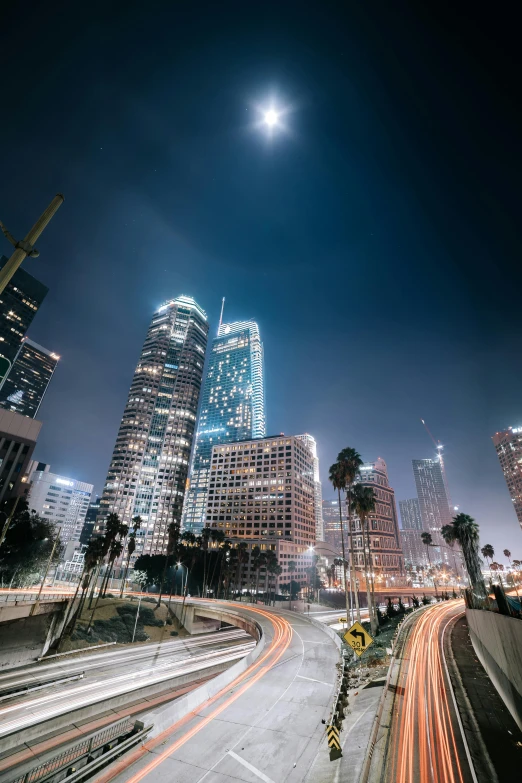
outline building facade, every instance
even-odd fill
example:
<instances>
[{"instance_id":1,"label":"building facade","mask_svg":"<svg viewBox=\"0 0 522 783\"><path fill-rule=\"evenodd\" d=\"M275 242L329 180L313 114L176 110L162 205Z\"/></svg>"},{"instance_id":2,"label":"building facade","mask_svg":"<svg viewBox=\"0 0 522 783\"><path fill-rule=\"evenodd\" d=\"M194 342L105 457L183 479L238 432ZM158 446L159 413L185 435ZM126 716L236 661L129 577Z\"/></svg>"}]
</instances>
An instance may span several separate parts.
<instances>
[{"instance_id":1,"label":"building facade","mask_svg":"<svg viewBox=\"0 0 522 783\"><path fill-rule=\"evenodd\" d=\"M25 478L33 451L42 425L39 421L30 419L12 411L0 409L0 502L7 500L14 497L23 495L27 493L27 483Z\"/></svg>"},{"instance_id":2,"label":"building facade","mask_svg":"<svg viewBox=\"0 0 522 783\"><path fill-rule=\"evenodd\" d=\"M322 505L322 511L324 530L324 542L330 546L341 558L342 554L342 534L338 500L323 500ZM346 504L341 499L341 517L347 534L347 523ZM344 545L348 544L347 538Z\"/></svg>"},{"instance_id":3,"label":"building facade","mask_svg":"<svg viewBox=\"0 0 522 783\"><path fill-rule=\"evenodd\" d=\"M519 524L522 528L522 427L512 428L511 427L504 431L498 432L492 438L508 489Z\"/></svg>"},{"instance_id":4,"label":"building facade","mask_svg":"<svg viewBox=\"0 0 522 783\"><path fill-rule=\"evenodd\" d=\"M208 324L206 315L192 297L182 296L164 303L153 316L134 375L118 434L102 497L97 529L102 531L107 514L114 512L130 527L132 518L139 515L142 519L142 526L136 538L136 557L142 553L163 553L168 541L168 527L174 518L180 521L196 421L207 344Z\"/></svg>"},{"instance_id":5,"label":"building facade","mask_svg":"<svg viewBox=\"0 0 522 783\"><path fill-rule=\"evenodd\" d=\"M26 479L29 485L28 500L29 508L55 525L59 531L61 544L65 544L79 540L93 489L93 485L56 474L51 472L49 465L35 461L31 461Z\"/></svg>"},{"instance_id":6,"label":"building facade","mask_svg":"<svg viewBox=\"0 0 522 783\"><path fill-rule=\"evenodd\" d=\"M100 513L101 505L101 497L96 496L89 504L79 540L79 542L82 547L86 547L93 535L97 519Z\"/></svg>"},{"instance_id":7,"label":"building facade","mask_svg":"<svg viewBox=\"0 0 522 783\"><path fill-rule=\"evenodd\" d=\"M412 498L399 501L399 509L401 521L401 525L403 529L407 529L423 531L423 527L419 501L418 498Z\"/></svg>"},{"instance_id":8,"label":"building facade","mask_svg":"<svg viewBox=\"0 0 522 783\"><path fill-rule=\"evenodd\" d=\"M0 406L35 419L60 357L56 354L51 352L24 336L18 352L8 374L0 388Z\"/></svg>"},{"instance_id":9,"label":"building facade","mask_svg":"<svg viewBox=\"0 0 522 783\"><path fill-rule=\"evenodd\" d=\"M420 569L428 568L430 564L428 556L427 547L422 543L421 536L422 531L414 528L400 529L400 537L405 563L407 570L422 568Z\"/></svg>"},{"instance_id":10,"label":"building facade","mask_svg":"<svg viewBox=\"0 0 522 783\"><path fill-rule=\"evenodd\" d=\"M315 538L316 542L320 541L324 541L324 528L322 512L322 485L320 480L319 461L317 454L317 445L315 439L309 434L295 436L302 441L307 446L311 453L313 458L313 469L314 491L316 522Z\"/></svg>"},{"instance_id":11,"label":"building facade","mask_svg":"<svg viewBox=\"0 0 522 783\"><path fill-rule=\"evenodd\" d=\"M207 501L209 486L212 450L217 445L264 437L266 433L264 392L263 351L258 325L253 320L220 325L212 345L204 387L190 474L190 484L185 500L182 525L183 529L198 533L205 526Z\"/></svg>"},{"instance_id":12,"label":"building facade","mask_svg":"<svg viewBox=\"0 0 522 783\"><path fill-rule=\"evenodd\" d=\"M48 292L48 288L23 269L19 268L0 296L0 356L7 358L12 365L19 350L22 341L36 313ZM3 256L0 259L0 270L6 264L7 258Z\"/></svg>"},{"instance_id":13,"label":"building facade","mask_svg":"<svg viewBox=\"0 0 522 783\"><path fill-rule=\"evenodd\" d=\"M263 550L270 549L274 551L283 570L277 583L287 583L293 579L300 582L306 581L306 569L311 566L311 549L315 542L316 520L314 474L314 457L303 438L280 435L271 438L255 439L224 445L212 446L206 522L209 527L221 530L235 543L245 542L250 550L257 545ZM244 576L244 586L249 585L252 574L247 566ZM293 560L297 565L295 573L290 571L288 565Z\"/></svg>"},{"instance_id":14,"label":"building facade","mask_svg":"<svg viewBox=\"0 0 522 783\"><path fill-rule=\"evenodd\" d=\"M404 560L401 545L394 491L389 482L386 463L379 457L374 463L366 463L361 467L357 482L363 486L372 487L375 495L375 510L368 516L371 564L376 586L382 583L391 585L393 581L398 584L405 579ZM360 519L356 517L352 524L352 529L354 552L354 564L358 578L364 578L364 544Z\"/></svg>"},{"instance_id":15,"label":"building facade","mask_svg":"<svg viewBox=\"0 0 522 783\"><path fill-rule=\"evenodd\" d=\"M431 534L434 546L432 552L434 561L451 566L453 559L449 550L445 544L440 533L441 527L451 523L452 519L445 478L439 457L430 459L413 460L412 463L423 530Z\"/></svg>"}]
</instances>

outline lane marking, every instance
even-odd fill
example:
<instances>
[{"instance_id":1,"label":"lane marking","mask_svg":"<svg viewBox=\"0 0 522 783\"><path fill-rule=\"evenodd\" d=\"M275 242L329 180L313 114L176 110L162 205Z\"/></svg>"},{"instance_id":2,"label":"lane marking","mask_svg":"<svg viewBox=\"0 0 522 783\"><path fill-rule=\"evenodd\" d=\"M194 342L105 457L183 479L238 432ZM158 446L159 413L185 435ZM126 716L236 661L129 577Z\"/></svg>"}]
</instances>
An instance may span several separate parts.
<instances>
[{"instance_id":1,"label":"lane marking","mask_svg":"<svg viewBox=\"0 0 522 783\"><path fill-rule=\"evenodd\" d=\"M322 684L331 688L333 688L334 684L322 681L312 678L297 674L297 678L303 679L321 684Z\"/></svg>"},{"instance_id":2,"label":"lane marking","mask_svg":"<svg viewBox=\"0 0 522 783\"><path fill-rule=\"evenodd\" d=\"M234 752L235 751L229 750L228 754L259 778L265 782L263 783L274 783L274 781L258 769L241 757Z\"/></svg>"}]
</instances>

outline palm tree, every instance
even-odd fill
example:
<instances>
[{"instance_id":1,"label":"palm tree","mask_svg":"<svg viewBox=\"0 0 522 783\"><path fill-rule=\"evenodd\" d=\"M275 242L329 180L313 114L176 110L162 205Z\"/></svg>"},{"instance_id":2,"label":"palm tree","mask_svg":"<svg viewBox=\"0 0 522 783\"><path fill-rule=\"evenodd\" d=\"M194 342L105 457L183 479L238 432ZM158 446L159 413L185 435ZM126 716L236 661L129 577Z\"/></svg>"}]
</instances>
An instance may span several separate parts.
<instances>
[{"instance_id":1,"label":"palm tree","mask_svg":"<svg viewBox=\"0 0 522 783\"><path fill-rule=\"evenodd\" d=\"M249 557L248 546L246 542L240 542L237 547L236 554L237 552L237 574L236 589L239 594L239 601L243 600L242 599L242 585L243 565L249 562Z\"/></svg>"},{"instance_id":2,"label":"palm tree","mask_svg":"<svg viewBox=\"0 0 522 783\"><path fill-rule=\"evenodd\" d=\"M444 540L450 545L455 542L459 543L463 554L470 581L471 589L480 599L484 599L487 594L481 569L481 561L479 555L479 527L471 516L463 513L459 513L454 517L451 525L444 526L445 533Z\"/></svg>"},{"instance_id":3,"label":"palm tree","mask_svg":"<svg viewBox=\"0 0 522 783\"><path fill-rule=\"evenodd\" d=\"M429 564L430 571L432 571L432 567L430 554L429 547L433 545L433 539L431 533L427 532L421 532L421 538L422 542L426 545ZM435 589L436 597L438 598L437 584L434 576L434 572L432 572L433 584ZM449 528L451 526L444 526L445 528ZM447 531L448 536L451 534ZM448 539L444 539L448 542L449 544Z\"/></svg>"},{"instance_id":4,"label":"palm tree","mask_svg":"<svg viewBox=\"0 0 522 783\"><path fill-rule=\"evenodd\" d=\"M201 547L203 551L203 575L202 596L206 598L207 568L207 554L209 546L210 541L212 537L212 529L210 526L206 526L201 532Z\"/></svg>"},{"instance_id":5,"label":"palm tree","mask_svg":"<svg viewBox=\"0 0 522 783\"><path fill-rule=\"evenodd\" d=\"M344 477L347 503L348 509L348 523L350 546L351 570L353 569L355 606L357 615L357 621L361 621L358 593L357 576L357 571L355 565L352 524L352 514L351 491L356 478L363 463L361 456L355 449L348 447L340 452L337 459Z\"/></svg>"},{"instance_id":6,"label":"palm tree","mask_svg":"<svg viewBox=\"0 0 522 783\"><path fill-rule=\"evenodd\" d=\"M266 553L259 550L259 547L255 547L260 551L255 554L253 562L253 567L256 572L256 589L255 594L257 603L257 598L259 591L259 587L260 569L266 566L267 562L267 558Z\"/></svg>"},{"instance_id":7,"label":"palm tree","mask_svg":"<svg viewBox=\"0 0 522 783\"><path fill-rule=\"evenodd\" d=\"M283 570L282 566L275 560L270 564L269 568L271 575L275 577L273 585L273 604L275 607L275 601L277 586L278 577L282 574Z\"/></svg>"},{"instance_id":8,"label":"palm tree","mask_svg":"<svg viewBox=\"0 0 522 783\"><path fill-rule=\"evenodd\" d=\"M71 616L64 621L60 638L59 645L62 645L62 639L72 636L83 608L86 592L89 586L93 571L98 564L102 556L102 539L92 537L89 541L84 556L84 561L83 568L71 605ZM82 593L76 611L73 611L74 604L79 590L80 584L82 585Z\"/></svg>"},{"instance_id":9,"label":"palm tree","mask_svg":"<svg viewBox=\"0 0 522 783\"><path fill-rule=\"evenodd\" d=\"M257 561L261 553L260 546L256 545L252 547L250 554L250 592L253 603L255 580L255 573Z\"/></svg>"},{"instance_id":10,"label":"palm tree","mask_svg":"<svg viewBox=\"0 0 522 783\"><path fill-rule=\"evenodd\" d=\"M346 489L346 476L339 462L338 462L329 467L329 479L333 486L338 491L338 498L340 522L341 539L343 560L345 599L347 617L350 617L350 604L348 588L347 563L345 548L345 543L344 526L342 516L341 491ZM350 562L350 589L352 586L352 565Z\"/></svg>"},{"instance_id":11,"label":"palm tree","mask_svg":"<svg viewBox=\"0 0 522 783\"><path fill-rule=\"evenodd\" d=\"M214 579L218 561L222 564L223 548L226 541L226 537L224 532L218 529L212 528L212 540L217 546L217 551L212 571L212 574L209 581L210 585L214 585ZM219 578L215 593L215 597L218 598L219 586Z\"/></svg>"},{"instance_id":12,"label":"palm tree","mask_svg":"<svg viewBox=\"0 0 522 783\"><path fill-rule=\"evenodd\" d=\"M287 568L290 579L290 609L292 609L292 588L293 576L297 569L297 564L295 560L290 560L287 565Z\"/></svg>"},{"instance_id":13,"label":"palm tree","mask_svg":"<svg viewBox=\"0 0 522 783\"><path fill-rule=\"evenodd\" d=\"M486 560L487 563L489 559L488 567L491 571L490 564L494 556L494 549L492 545L486 543L481 549L481 553ZM442 534L442 529L441 532Z\"/></svg>"},{"instance_id":14,"label":"palm tree","mask_svg":"<svg viewBox=\"0 0 522 783\"><path fill-rule=\"evenodd\" d=\"M121 582L120 598L122 598L126 582L131 559L136 547L136 535L141 526L142 520L140 516L135 516L132 520L132 531L128 537L127 546L127 560L124 575Z\"/></svg>"},{"instance_id":15,"label":"palm tree","mask_svg":"<svg viewBox=\"0 0 522 783\"><path fill-rule=\"evenodd\" d=\"M373 597L370 582L372 567L368 516L375 510L375 493L372 487L365 487L359 484L355 484L351 491L351 504L360 521L363 535L363 551L364 565L366 576L365 580L369 615L372 633L377 633L377 622L373 602Z\"/></svg>"},{"instance_id":16,"label":"palm tree","mask_svg":"<svg viewBox=\"0 0 522 783\"><path fill-rule=\"evenodd\" d=\"M277 564L277 558L275 552L272 550L268 550L266 554L265 577L265 604L270 605L269 588L269 575L271 575L272 571L271 569Z\"/></svg>"},{"instance_id":17,"label":"palm tree","mask_svg":"<svg viewBox=\"0 0 522 783\"><path fill-rule=\"evenodd\" d=\"M181 538L185 559L189 558L190 564L187 568L187 571L185 585L183 593L183 598L181 614L181 624L183 624L186 600L188 589L188 579L196 561L198 556L198 551L201 539L197 537L190 531L184 531Z\"/></svg>"}]
</instances>

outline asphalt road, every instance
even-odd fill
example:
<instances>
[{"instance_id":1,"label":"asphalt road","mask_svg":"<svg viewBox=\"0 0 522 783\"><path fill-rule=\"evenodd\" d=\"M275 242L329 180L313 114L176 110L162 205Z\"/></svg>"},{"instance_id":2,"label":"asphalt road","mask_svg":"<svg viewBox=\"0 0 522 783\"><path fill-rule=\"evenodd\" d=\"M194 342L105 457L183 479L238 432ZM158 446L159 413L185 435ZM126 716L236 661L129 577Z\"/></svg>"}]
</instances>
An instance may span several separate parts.
<instances>
[{"instance_id":1,"label":"asphalt road","mask_svg":"<svg viewBox=\"0 0 522 783\"><path fill-rule=\"evenodd\" d=\"M193 638L94 652L48 662L43 662L0 674L0 689L27 685L48 677L65 678L79 672L84 672L84 679L61 684L55 684L26 695L9 699L0 703L0 746L1 737L93 703L177 676L193 673L195 678L204 677L205 670L219 663L231 663L248 654L256 642L242 630L234 628L203 635Z\"/></svg>"},{"instance_id":2,"label":"asphalt road","mask_svg":"<svg viewBox=\"0 0 522 783\"><path fill-rule=\"evenodd\" d=\"M393 709L384 780L389 783L421 781L425 783L474 783L452 695L442 644L445 630L455 617L464 613L464 603L459 600L436 604L419 615L410 631L403 650Z\"/></svg>"}]
</instances>

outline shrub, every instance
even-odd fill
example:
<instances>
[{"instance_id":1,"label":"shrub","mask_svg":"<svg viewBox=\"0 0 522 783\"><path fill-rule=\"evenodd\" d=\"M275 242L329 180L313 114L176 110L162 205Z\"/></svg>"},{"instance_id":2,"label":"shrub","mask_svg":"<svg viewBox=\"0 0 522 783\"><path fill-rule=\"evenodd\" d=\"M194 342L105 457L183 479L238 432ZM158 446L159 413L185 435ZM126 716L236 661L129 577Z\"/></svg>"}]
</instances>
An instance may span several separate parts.
<instances>
[{"instance_id":1,"label":"shrub","mask_svg":"<svg viewBox=\"0 0 522 783\"><path fill-rule=\"evenodd\" d=\"M401 597L399 598L398 609L398 614L403 614L406 612L406 608L403 602Z\"/></svg>"},{"instance_id":2,"label":"shrub","mask_svg":"<svg viewBox=\"0 0 522 783\"><path fill-rule=\"evenodd\" d=\"M385 624L387 620L386 616L383 613L379 607L378 606L376 611L377 615L378 623L381 626Z\"/></svg>"},{"instance_id":3,"label":"shrub","mask_svg":"<svg viewBox=\"0 0 522 783\"><path fill-rule=\"evenodd\" d=\"M423 605L427 605L431 603L431 599L429 598L424 594L423 593L422 601Z\"/></svg>"},{"instance_id":4,"label":"shrub","mask_svg":"<svg viewBox=\"0 0 522 783\"><path fill-rule=\"evenodd\" d=\"M414 609L415 608L419 608L420 604L419 598L417 596L413 596L412 599Z\"/></svg>"},{"instance_id":5,"label":"shrub","mask_svg":"<svg viewBox=\"0 0 522 783\"><path fill-rule=\"evenodd\" d=\"M171 631L170 635L173 637L177 636L180 634L176 631Z\"/></svg>"},{"instance_id":6,"label":"shrub","mask_svg":"<svg viewBox=\"0 0 522 783\"><path fill-rule=\"evenodd\" d=\"M167 617L166 621L166 625L170 625L169 626L173 624L172 618L171 617Z\"/></svg>"},{"instance_id":7,"label":"shrub","mask_svg":"<svg viewBox=\"0 0 522 783\"><path fill-rule=\"evenodd\" d=\"M150 626L157 627L163 626L163 620L161 620L156 618L153 610L148 607L141 607L140 612L139 618L140 622L144 625Z\"/></svg>"},{"instance_id":8,"label":"shrub","mask_svg":"<svg viewBox=\"0 0 522 783\"><path fill-rule=\"evenodd\" d=\"M389 596L388 600L386 614L388 619L392 619L394 617L399 613L393 604L391 599Z\"/></svg>"}]
</instances>

